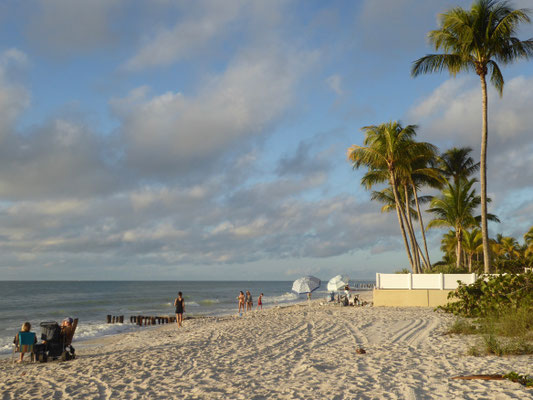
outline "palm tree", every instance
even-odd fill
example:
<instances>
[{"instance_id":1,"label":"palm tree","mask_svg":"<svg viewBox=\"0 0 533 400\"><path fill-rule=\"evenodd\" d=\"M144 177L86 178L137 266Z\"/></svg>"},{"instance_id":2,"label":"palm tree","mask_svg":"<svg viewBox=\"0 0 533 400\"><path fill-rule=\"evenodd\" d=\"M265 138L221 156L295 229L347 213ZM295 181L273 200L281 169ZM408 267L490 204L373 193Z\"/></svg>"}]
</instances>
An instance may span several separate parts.
<instances>
[{"instance_id":1,"label":"palm tree","mask_svg":"<svg viewBox=\"0 0 533 400\"><path fill-rule=\"evenodd\" d=\"M460 269L462 251L462 247L463 234L466 229L477 226L479 218L474 216L474 212L481 202L480 196L476 195L475 191L472 187L476 180L473 179L469 180L459 180L457 187L448 182L445 189L442 192L442 196L433 198L427 211L436 214L435 218L429 222L427 229L435 227L449 227L455 230L457 246L456 249L456 267ZM495 216L489 214L489 219L497 221Z\"/></svg>"},{"instance_id":2,"label":"palm tree","mask_svg":"<svg viewBox=\"0 0 533 400\"><path fill-rule=\"evenodd\" d=\"M445 253L443 259L455 260L456 255L454 252L456 253L457 241L457 236L453 228L444 234L441 240L441 245L440 249Z\"/></svg>"},{"instance_id":3,"label":"palm tree","mask_svg":"<svg viewBox=\"0 0 533 400\"><path fill-rule=\"evenodd\" d=\"M432 167L435 163L437 159L436 151L436 147L427 143L421 150L410 162L406 163L407 169L405 172L405 177L410 190L412 191L417 213L415 218L419 221L425 252L425 258L422 256L425 262L426 270L430 270L431 266L422 215L420 209L420 205L421 199L418 195L418 190L420 186L425 185L432 187L441 187L442 183L441 176L436 168Z\"/></svg>"},{"instance_id":4,"label":"palm tree","mask_svg":"<svg viewBox=\"0 0 533 400\"><path fill-rule=\"evenodd\" d=\"M450 180L457 186L459 179L469 179L471 175L479 170L479 163L475 163L473 158L469 154L471 153L472 149L468 147L458 148L454 147L441 154L438 161L439 170L446 179Z\"/></svg>"},{"instance_id":5,"label":"palm tree","mask_svg":"<svg viewBox=\"0 0 533 400\"><path fill-rule=\"evenodd\" d=\"M533 55L533 39L522 41L514 36L521 22L530 22L529 11L524 9L513 10L506 1L496 0L475 0L469 11L458 6L440 15L440 29L429 32L428 36L437 51L442 48L443 54L429 54L415 61L411 72L414 77L423 74L447 70L454 76L461 71L474 71L480 78L482 94L482 132L480 165L481 215L484 257L484 273L490 273L489 240L488 233L487 190L486 169L488 128L487 119L487 89L486 76L490 73L490 80L501 96L503 92L504 80L498 63L505 65L521 58L527 59Z\"/></svg>"},{"instance_id":6,"label":"palm tree","mask_svg":"<svg viewBox=\"0 0 533 400\"><path fill-rule=\"evenodd\" d=\"M509 260L520 257L519 245L516 239L512 237L506 237L498 234L493 246L494 246L497 255L504 259Z\"/></svg>"},{"instance_id":7,"label":"palm tree","mask_svg":"<svg viewBox=\"0 0 533 400\"><path fill-rule=\"evenodd\" d=\"M465 230L463 234L463 248L467 255L468 265L468 270L471 274L472 270L472 264L473 256L483 250L482 241L482 232L477 228L475 228L471 231Z\"/></svg>"},{"instance_id":8,"label":"palm tree","mask_svg":"<svg viewBox=\"0 0 533 400\"><path fill-rule=\"evenodd\" d=\"M416 131L416 125L408 125L404 127L396 120L379 125L366 126L361 129L365 132L364 146L353 145L348 150L348 159L352 162L354 169L364 166L368 167L368 171L361 181L368 190L375 184L388 181L393 194L397 216L409 261L414 272L420 272L420 265L418 247L414 233L409 225L409 211L407 214L400 194L400 190L405 182L405 171L409 169L404 165L417 156L426 152L429 144L415 141ZM407 237L409 233L410 246ZM403 200L408 202L408 197Z\"/></svg>"},{"instance_id":9,"label":"palm tree","mask_svg":"<svg viewBox=\"0 0 533 400\"><path fill-rule=\"evenodd\" d=\"M524 236L524 240L525 242L528 246L533 243L533 226L532 226Z\"/></svg>"},{"instance_id":10,"label":"palm tree","mask_svg":"<svg viewBox=\"0 0 533 400\"><path fill-rule=\"evenodd\" d=\"M401 205L405 214L409 215L409 217L415 220L419 220L422 231L423 230L424 226L421 220L421 216L419 204L428 201L427 196L423 196L420 198L413 196L412 191L408 190L408 201L404 200L406 199L405 191L399 191ZM392 190L390 186L378 191L373 191L371 195L371 200L376 200L384 204L381 209L381 212L390 212L396 209L396 204ZM424 230L423 232L423 238L425 249L425 256L421 253L421 249L418 250L427 270L431 269ZM409 206L409 211L407 214L406 207L407 203ZM412 230L412 225L408 223L409 226ZM366 174L363 180L365 182Z\"/></svg>"}]
</instances>

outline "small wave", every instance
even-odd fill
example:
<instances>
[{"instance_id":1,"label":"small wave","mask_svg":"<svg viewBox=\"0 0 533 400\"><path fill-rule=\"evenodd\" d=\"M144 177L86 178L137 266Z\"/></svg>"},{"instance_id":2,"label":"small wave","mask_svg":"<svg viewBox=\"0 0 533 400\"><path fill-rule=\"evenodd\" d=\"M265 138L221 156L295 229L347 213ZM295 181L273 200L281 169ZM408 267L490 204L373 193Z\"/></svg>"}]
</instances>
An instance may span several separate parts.
<instances>
[{"instance_id":1,"label":"small wave","mask_svg":"<svg viewBox=\"0 0 533 400\"><path fill-rule=\"evenodd\" d=\"M193 301L189 301L191 302L186 302L186 306L189 306L197 307L201 306L197 303Z\"/></svg>"},{"instance_id":2,"label":"small wave","mask_svg":"<svg viewBox=\"0 0 533 400\"><path fill-rule=\"evenodd\" d=\"M287 302L294 301L299 299L299 296L295 293L287 292L283 294L278 296L264 296L263 298L265 303L274 303Z\"/></svg>"},{"instance_id":3,"label":"small wave","mask_svg":"<svg viewBox=\"0 0 533 400\"><path fill-rule=\"evenodd\" d=\"M199 302L202 305L209 306L211 305L218 304L221 302L217 299L204 299Z\"/></svg>"},{"instance_id":4,"label":"small wave","mask_svg":"<svg viewBox=\"0 0 533 400\"><path fill-rule=\"evenodd\" d=\"M135 325L127 323L119 324L88 324L80 326L76 332L74 339L85 340L103 336L111 335L129 331L135 329Z\"/></svg>"}]
</instances>

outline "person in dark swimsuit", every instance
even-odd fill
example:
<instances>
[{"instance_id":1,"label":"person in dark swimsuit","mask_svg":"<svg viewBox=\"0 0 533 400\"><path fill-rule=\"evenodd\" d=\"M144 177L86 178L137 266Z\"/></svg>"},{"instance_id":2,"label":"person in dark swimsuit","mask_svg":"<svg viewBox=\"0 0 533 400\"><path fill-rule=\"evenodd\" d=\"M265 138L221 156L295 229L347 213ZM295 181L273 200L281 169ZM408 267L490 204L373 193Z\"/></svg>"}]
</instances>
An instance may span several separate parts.
<instances>
[{"instance_id":1,"label":"person in dark swimsuit","mask_svg":"<svg viewBox=\"0 0 533 400\"><path fill-rule=\"evenodd\" d=\"M175 306L176 322L178 324L178 328L182 326L183 316L184 311L185 313L185 307L184 298L182 297L182 293L181 290L178 294L178 296L175 300L174 305Z\"/></svg>"}]
</instances>

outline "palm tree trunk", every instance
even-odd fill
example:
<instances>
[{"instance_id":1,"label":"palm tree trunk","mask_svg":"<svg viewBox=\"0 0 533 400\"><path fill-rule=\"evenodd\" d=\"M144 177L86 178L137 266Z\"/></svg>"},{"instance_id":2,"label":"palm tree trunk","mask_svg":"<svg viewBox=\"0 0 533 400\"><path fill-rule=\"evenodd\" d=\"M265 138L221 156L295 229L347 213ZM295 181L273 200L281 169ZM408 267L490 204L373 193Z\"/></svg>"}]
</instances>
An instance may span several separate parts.
<instances>
[{"instance_id":1,"label":"palm tree trunk","mask_svg":"<svg viewBox=\"0 0 533 400\"><path fill-rule=\"evenodd\" d=\"M406 235L405 229L402 218L401 211L401 206L395 180L394 173L390 170L390 181L394 196L395 199L397 215L403 238L405 247L412 270L415 271L415 267Z\"/></svg>"},{"instance_id":2,"label":"palm tree trunk","mask_svg":"<svg viewBox=\"0 0 533 400\"><path fill-rule=\"evenodd\" d=\"M468 267L469 273L472 273L472 261L473 255L471 252L468 257Z\"/></svg>"},{"instance_id":3,"label":"palm tree trunk","mask_svg":"<svg viewBox=\"0 0 533 400\"><path fill-rule=\"evenodd\" d=\"M425 258L426 268L429 270L431 267L427 244L422 216L420 210L417 193L416 186L412 183L411 183L413 190L419 220L420 224L423 241L426 259Z\"/></svg>"},{"instance_id":4,"label":"palm tree trunk","mask_svg":"<svg viewBox=\"0 0 533 400\"><path fill-rule=\"evenodd\" d=\"M428 271L430 270L430 267L427 267L429 264L427 260L426 260L422 251L419 245L417 247L419 255L419 256L422 260L425 266L426 266L425 270ZM420 273L423 273L423 270L421 269Z\"/></svg>"},{"instance_id":5,"label":"palm tree trunk","mask_svg":"<svg viewBox=\"0 0 533 400\"><path fill-rule=\"evenodd\" d=\"M487 218L487 186L486 171L487 165L486 161L487 157L488 129L488 121L487 117L488 111L487 84L486 86L485 74L480 74L482 93L482 136L480 162L480 178L481 200L481 222L483 246L484 266L484 273L490 273L490 253Z\"/></svg>"},{"instance_id":6,"label":"palm tree trunk","mask_svg":"<svg viewBox=\"0 0 533 400\"><path fill-rule=\"evenodd\" d=\"M456 237L457 241L456 254L456 268L459 269L460 269L461 264L462 252L461 245L462 237L461 230L457 228L456 229Z\"/></svg>"},{"instance_id":7,"label":"palm tree trunk","mask_svg":"<svg viewBox=\"0 0 533 400\"><path fill-rule=\"evenodd\" d=\"M416 238L413 227L410 209L409 204L409 197L408 188L406 184L404 184L405 208L406 220L411 241L412 245L414 261L415 261L416 271L415 273L421 273L420 256L419 258L418 247L419 247Z\"/></svg>"}]
</instances>

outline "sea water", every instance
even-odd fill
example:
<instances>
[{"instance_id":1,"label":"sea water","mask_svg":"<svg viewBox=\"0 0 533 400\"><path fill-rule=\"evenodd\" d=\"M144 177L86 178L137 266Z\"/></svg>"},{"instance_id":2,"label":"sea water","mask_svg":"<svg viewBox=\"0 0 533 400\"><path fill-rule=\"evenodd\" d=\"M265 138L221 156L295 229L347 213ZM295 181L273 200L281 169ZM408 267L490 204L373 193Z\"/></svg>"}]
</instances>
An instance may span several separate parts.
<instances>
[{"instance_id":1,"label":"sea water","mask_svg":"<svg viewBox=\"0 0 533 400\"><path fill-rule=\"evenodd\" d=\"M0 281L0 354L11 353L13 337L20 329L23 322L28 321L32 324L32 330L40 337L39 323L45 321L55 321L59 323L66 317L79 318L79 324L73 341L81 341L103 336L145 328L140 328L129 322L129 317L133 315L174 315L173 303L178 291L182 291L184 296L187 316L219 316L237 314L238 308L237 297L240 291L250 290L256 310L258 294L264 293L262 306L266 308L305 301L306 296L291 292L292 281L113 281ZM124 323L106 324L106 315L124 316ZM313 293L313 298L327 298L326 290L320 288ZM354 281L351 285L366 284L370 283L365 281Z\"/></svg>"}]
</instances>

